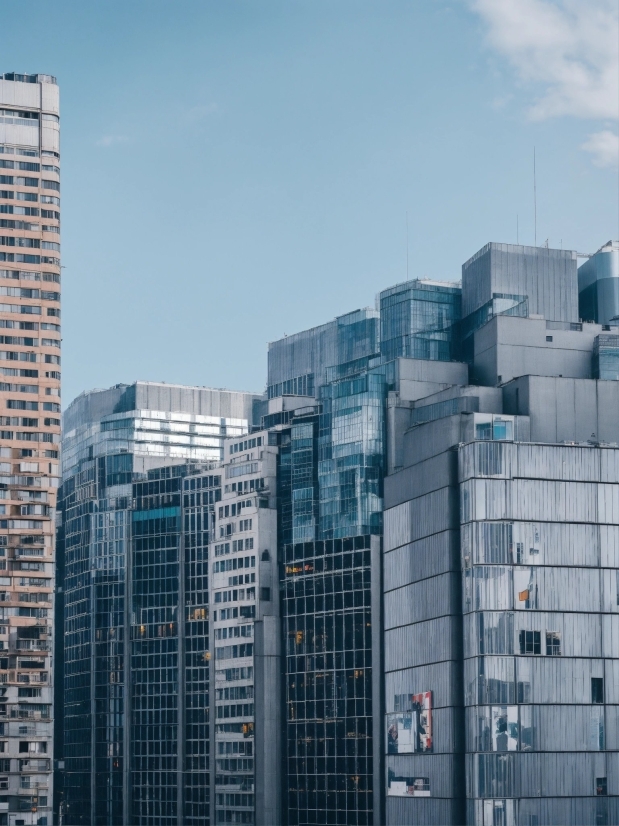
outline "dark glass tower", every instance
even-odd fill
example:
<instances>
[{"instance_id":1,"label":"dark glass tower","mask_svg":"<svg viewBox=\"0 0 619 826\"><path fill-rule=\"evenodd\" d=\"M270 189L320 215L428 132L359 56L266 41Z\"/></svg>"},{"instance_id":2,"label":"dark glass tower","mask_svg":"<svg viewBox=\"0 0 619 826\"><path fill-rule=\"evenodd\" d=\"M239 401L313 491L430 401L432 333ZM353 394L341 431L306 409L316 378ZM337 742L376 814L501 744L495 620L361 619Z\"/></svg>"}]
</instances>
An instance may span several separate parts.
<instances>
[{"instance_id":1,"label":"dark glass tower","mask_svg":"<svg viewBox=\"0 0 619 826\"><path fill-rule=\"evenodd\" d=\"M299 375L304 370L318 376L314 404L296 411L278 437L280 443L278 478L279 558L282 564L281 609L284 659L285 751L284 813L288 823L297 826L332 823L367 824L373 821L374 804L373 719L373 677L380 675L378 638L380 601L372 599L372 582L380 582L380 547L386 391L388 370L378 356L379 322L375 311L358 311L322 327L299 334L304 353L321 353L314 363L294 364L299 342L287 339L272 346L273 379L280 377L282 363ZM269 379L272 399L279 388L292 389L284 378L279 382Z\"/></svg>"},{"instance_id":2,"label":"dark glass tower","mask_svg":"<svg viewBox=\"0 0 619 826\"><path fill-rule=\"evenodd\" d=\"M168 826L205 824L209 815L209 734L208 730L209 674L208 548L215 503L221 498L221 475L189 466L173 466L149 471L147 480L133 485L131 599L131 678L129 727L131 823L143 826Z\"/></svg>"},{"instance_id":3,"label":"dark glass tower","mask_svg":"<svg viewBox=\"0 0 619 826\"><path fill-rule=\"evenodd\" d=\"M56 702L64 705L64 797L61 810L65 824L166 824L204 823L208 817L207 744L204 732L208 691L208 609L206 568L209 520L220 477L204 476L198 504L191 486L187 493L187 532L182 531L182 480L191 466L206 468L222 459L224 437L246 433L255 397L249 394L137 382L79 396L66 412L59 544L64 602L64 691L58 690Z\"/></svg>"}]
</instances>

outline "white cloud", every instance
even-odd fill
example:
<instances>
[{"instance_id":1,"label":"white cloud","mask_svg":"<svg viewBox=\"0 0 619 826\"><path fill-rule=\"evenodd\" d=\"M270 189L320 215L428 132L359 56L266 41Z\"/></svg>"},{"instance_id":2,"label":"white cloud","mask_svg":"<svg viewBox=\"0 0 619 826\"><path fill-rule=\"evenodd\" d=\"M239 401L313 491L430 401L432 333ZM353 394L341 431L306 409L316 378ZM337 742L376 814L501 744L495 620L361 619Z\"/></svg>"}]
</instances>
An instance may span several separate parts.
<instances>
[{"instance_id":1,"label":"white cloud","mask_svg":"<svg viewBox=\"0 0 619 826\"><path fill-rule=\"evenodd\" d=\"M599 132L591 134L587 140L581 146L582 149L592 154L593 162L596 166L603 167L616 167L619 163L619 136L608 130L604 130Z\"/></svg>"},{"instance_id":2,"label":"white cloud","mask_svg":"<svg viewBox=\"0 0 619 826\"><path fill-rule=\"evenodd\" d=\"M96 141L96 146L107 147L121 143L125 143L129 140L126 136L118 135L105 135Z\"/></svg>"},{"instance_id":3,"label":"white cloud","mask_svg":"<svg viewBox=\"0 0 619 826\"><path fill-rule=\"evenodd\" d=\"M530 118L537 119L566 115L591 119L616 120L619 115L619 62L617 29L619 20L616 0L470 0L473 9L481 16L488 28L488 43L509 60L523 84L533 86L535 99L529 110Z\"/></svg>"}]
</instances>

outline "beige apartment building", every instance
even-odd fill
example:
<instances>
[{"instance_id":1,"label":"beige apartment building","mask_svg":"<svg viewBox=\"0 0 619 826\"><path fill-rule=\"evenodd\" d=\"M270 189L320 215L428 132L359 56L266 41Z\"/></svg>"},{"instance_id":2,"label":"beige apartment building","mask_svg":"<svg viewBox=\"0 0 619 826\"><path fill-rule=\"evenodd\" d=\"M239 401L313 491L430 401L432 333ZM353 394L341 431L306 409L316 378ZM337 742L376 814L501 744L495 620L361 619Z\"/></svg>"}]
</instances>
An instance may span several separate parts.
<instances>
[{"instance_id":1,"label":"beige apartment building","mask_svg":"<svg viewBox=\"0 0 619 826\"><path fill-rule=\"evenodd\" d=\"M51 826L53 753L52 742L52 685L54 550L54 521L59 471L60 427L60 246L59 91L55 79L49 75L0 74L0 328L0 449L0 826Z\"/></svg>"}]
</instances>

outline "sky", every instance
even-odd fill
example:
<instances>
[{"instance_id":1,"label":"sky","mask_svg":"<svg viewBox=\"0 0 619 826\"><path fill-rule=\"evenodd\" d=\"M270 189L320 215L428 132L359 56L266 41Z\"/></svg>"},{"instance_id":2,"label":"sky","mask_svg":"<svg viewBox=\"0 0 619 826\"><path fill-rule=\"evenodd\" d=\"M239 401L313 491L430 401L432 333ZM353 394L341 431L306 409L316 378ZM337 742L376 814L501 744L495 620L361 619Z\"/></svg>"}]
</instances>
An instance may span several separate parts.
<instances>
[{"instance_id":1,"label":"sky","mask_svg":"<svg viewBox=\"0 0 619 826\"><path fill-rule=\"evenodd\" d=\"M266 384L267 343L374 302L379 290L413 277L458 281L463 263L488 241L534 244L533 153L536 159L537 243L591 253L619 233L618 137L619 97L617 0L211 0L29 1L27 15L21 3L3 3L0 71L55 74L61 87L63 405L82 391L137 379L261 391Z\"/></svg>"}]
</instances>

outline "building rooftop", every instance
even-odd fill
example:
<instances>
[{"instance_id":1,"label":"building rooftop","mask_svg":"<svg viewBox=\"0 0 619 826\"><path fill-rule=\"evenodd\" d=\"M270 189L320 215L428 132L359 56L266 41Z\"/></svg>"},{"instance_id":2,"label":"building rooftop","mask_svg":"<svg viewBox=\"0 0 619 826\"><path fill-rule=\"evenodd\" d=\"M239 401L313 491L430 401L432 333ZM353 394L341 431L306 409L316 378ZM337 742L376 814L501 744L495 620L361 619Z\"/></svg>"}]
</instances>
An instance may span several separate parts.
<instances>
[{"instance_id":1,"label":"building rooftop","mask_svg":"<svg viewBox=\"0 0 619 826\"><path fill-rule=\"evenodd\" d=\"M44 74L29 74L10 72L0 75L0 79L11 81L30 83L48 83L57 85L57 80L55 76Z\"/></svg>"}]
</instances>

